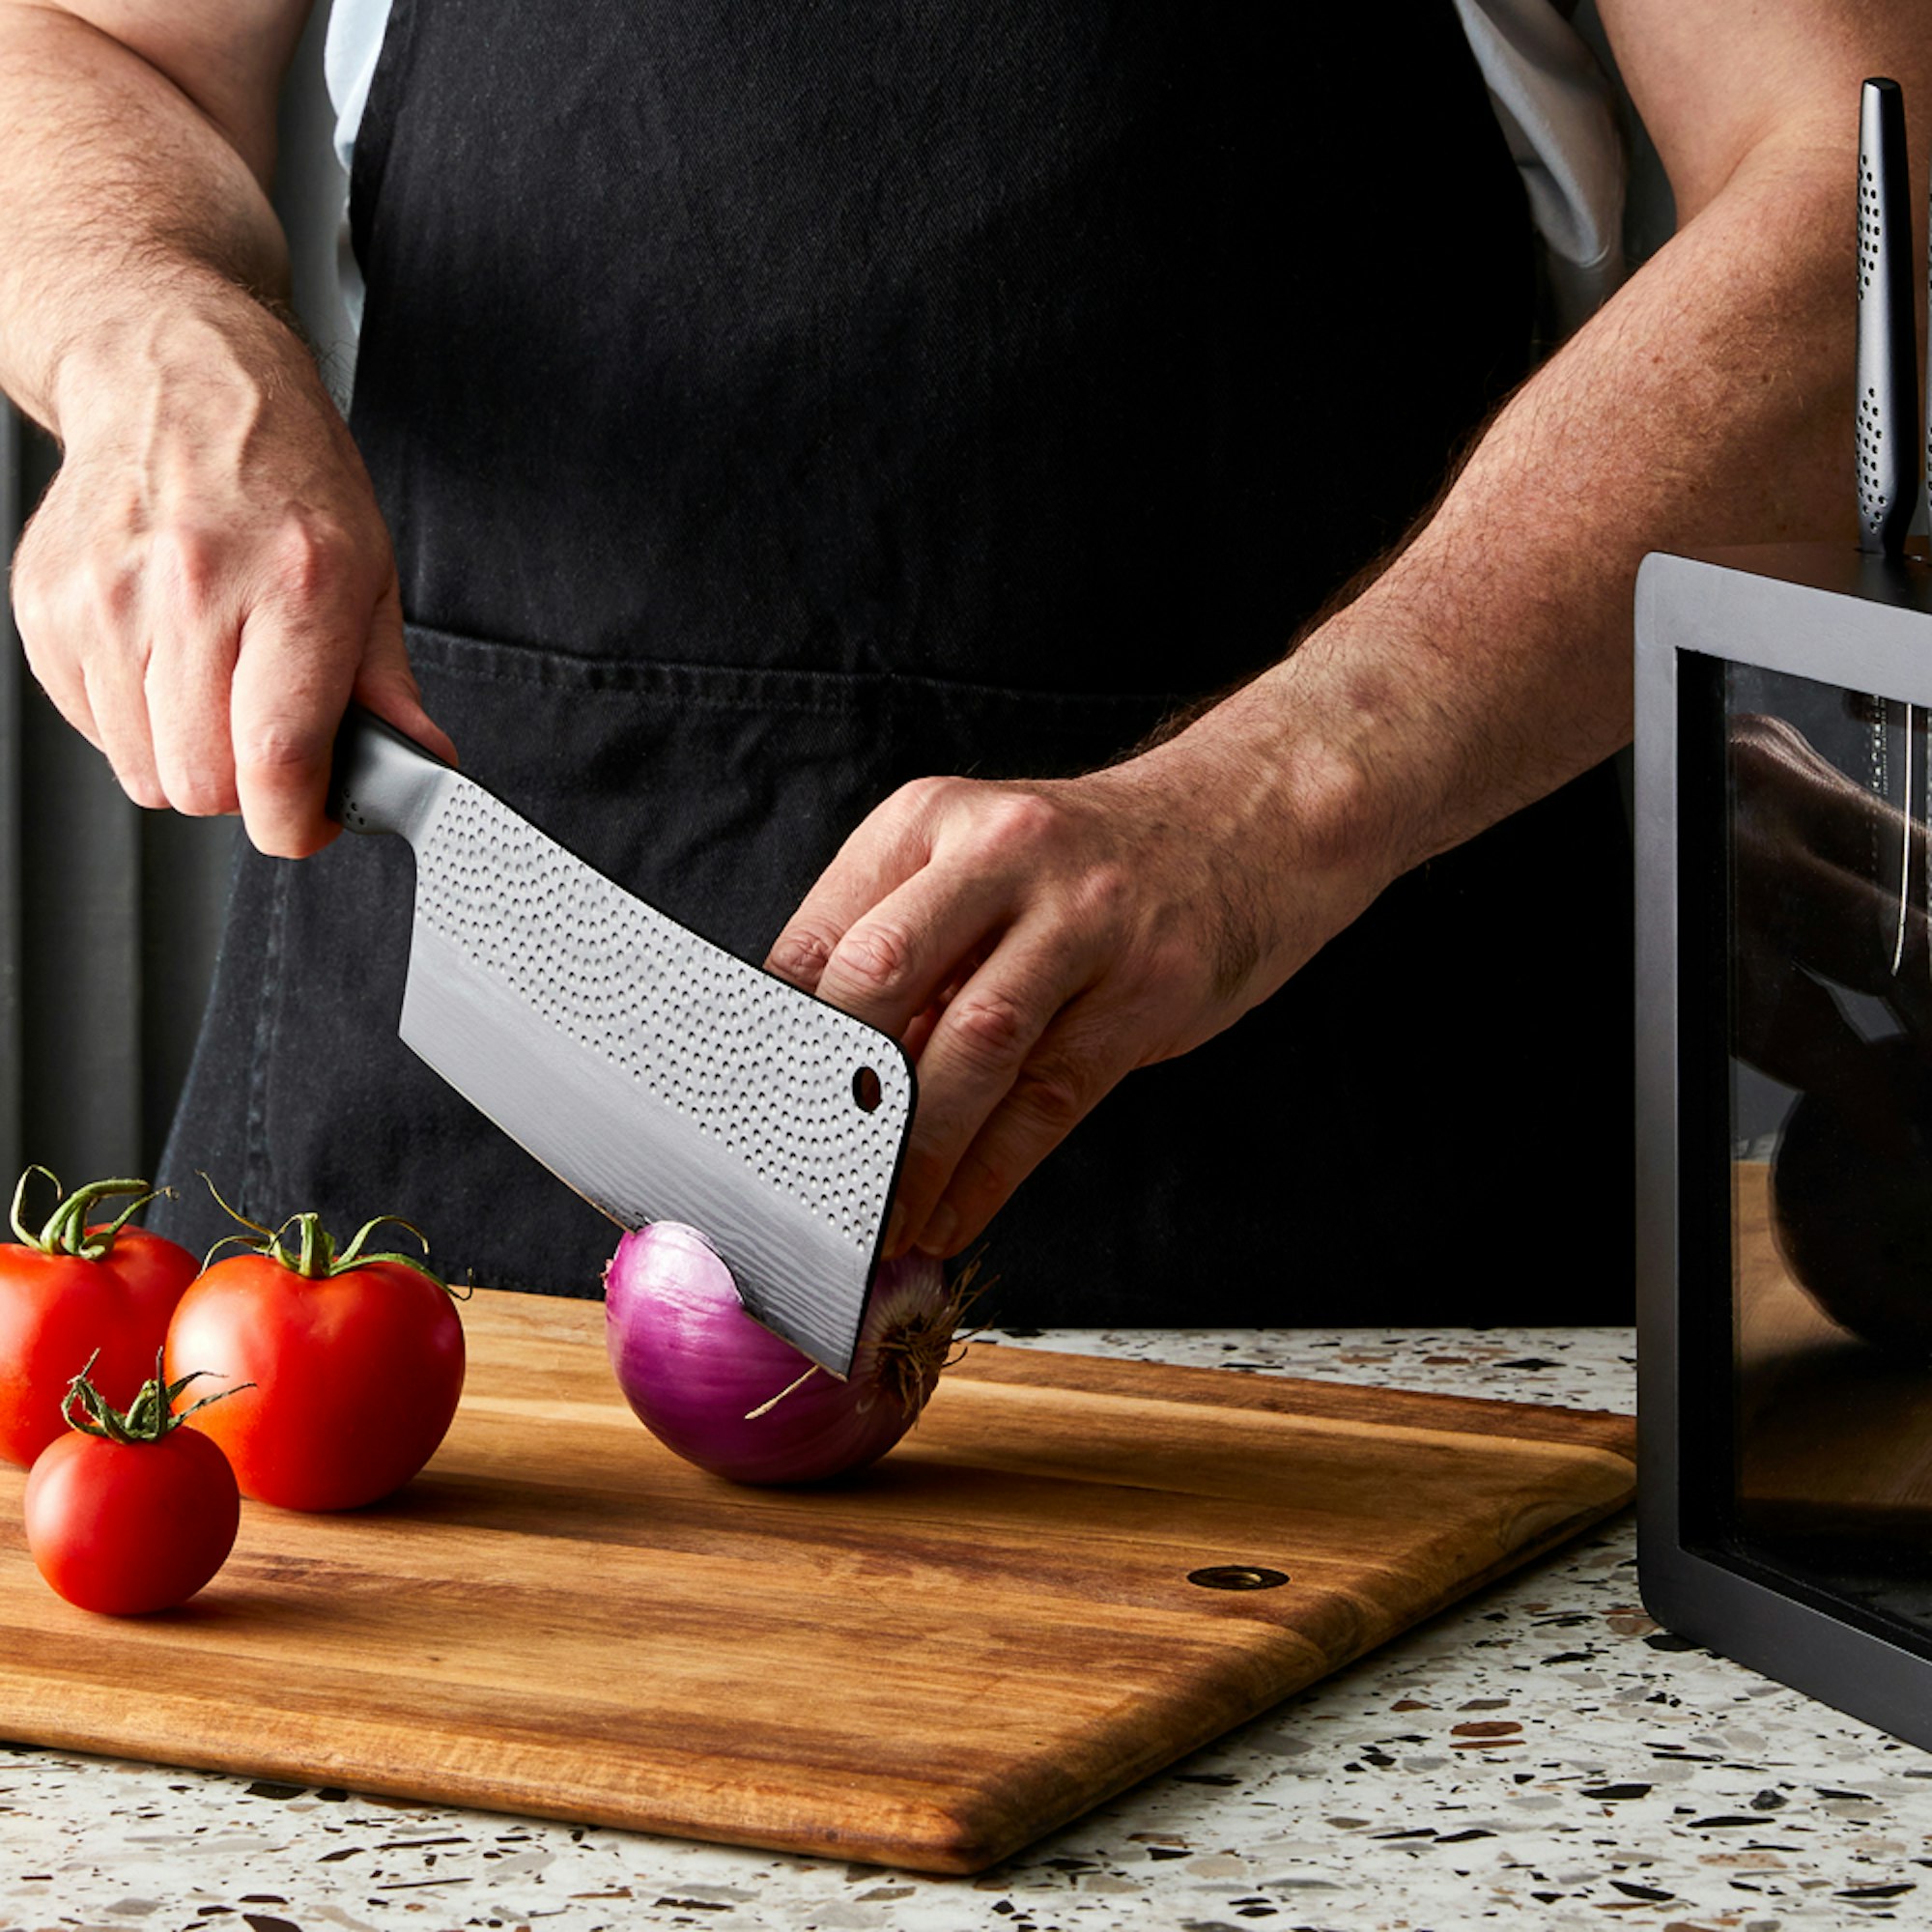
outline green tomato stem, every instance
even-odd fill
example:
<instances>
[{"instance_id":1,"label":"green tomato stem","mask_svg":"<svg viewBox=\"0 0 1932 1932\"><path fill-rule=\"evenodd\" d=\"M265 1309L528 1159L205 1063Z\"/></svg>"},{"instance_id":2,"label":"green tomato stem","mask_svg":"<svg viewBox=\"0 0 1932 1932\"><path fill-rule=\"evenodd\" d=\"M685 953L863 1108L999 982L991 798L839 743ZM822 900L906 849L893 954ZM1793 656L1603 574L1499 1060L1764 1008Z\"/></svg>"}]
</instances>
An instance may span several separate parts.
<instances>
[{"instance_id":1,"label":"green tomato stem","mask_svg":"<svg viewBox=\"0 0 1932 1932\"><path fill-rule=\"evenodd\" d=\"M37 1164L27 1167L16 1185L12 1204L11 1225L18 1241L47 1256L64 1255L99 1262L110 1255L116 1238L132 1216L154 1199L164 1194L172 1198L173 1189L155 1189L143 1179L111 1179L95 1181L68 1195L62 1195L62 1184L49 1169ZM23 1213L27 1181L36 1174L43 1176L62 1198L38 1235L28 1226ZM136 1196L111 1223L90 1231L87 1224L90 1213L98 1202L120 1193Z\"/></svg>"},{"instance_id":2,"label":"green tomato stem","mask_svg":"<svg viewBox=\"0 0 1932 1932\"><path fill-rule=\"evenodd\" d=\"M273 1231L241 1213L225 1201L205 1172L202 1177L219 1206L260 1238L251 1242L245 1235L231 1235L216 1242L203 1262L206 1267L220 1248L233 1243L246 1251L264 1255L305 1280L330 1279L383 1262L408 1267L454 1297L455 1292L423 1259L392 1251L365 1252L365 1245L376 1229L388 1224L400 1226L415 1236L427 1257L429 1243L420 1230L398 1215L380 1215L365 1223L341 1251L322 1226L319 1212L311 1211L291 1215ZM293 1248L286 1237L291 1228L298 1230Z\"/></svg>"},{"instance_id":3,"label":"green tomato stem","mask_svg":"<svg viewBox=\"0 0 1932 1932\"><path fill-rule=\"evenodd\" d=\"M99 1352L97 1348L82 1370L71 1381L62 1405L62 1416L77 1431L126 1444L157 1442L200 1408L255 1384L249 1381L200 1399L177 1414L172 1406L192 1380L216 1372L196 1371L169 1384L164 1379L161 1350L156 1350L155 1378L144 1382L125 1413L114 1408L89 1379ZM85 1412L85 1417L73 1413L76 1402Z\"/></svg>"}]
</instances>

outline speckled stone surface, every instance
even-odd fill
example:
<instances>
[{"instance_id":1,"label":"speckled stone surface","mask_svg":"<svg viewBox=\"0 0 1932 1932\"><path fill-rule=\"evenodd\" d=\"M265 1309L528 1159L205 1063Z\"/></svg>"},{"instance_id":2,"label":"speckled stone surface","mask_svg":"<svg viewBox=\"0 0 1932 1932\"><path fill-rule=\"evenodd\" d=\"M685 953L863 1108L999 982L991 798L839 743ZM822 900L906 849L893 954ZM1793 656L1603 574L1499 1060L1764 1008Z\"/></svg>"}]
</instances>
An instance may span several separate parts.
<instances>
[{"instance_id":1,"label":"speckled stone surface","mask_svg":"<svg viewBox=\"0 0 1932 1932\"><path fill-rule=\"evenodd\" d=\"M1485 1924L1785 1928L1932 1922L1932 1758L1656 1630L1638 1606L1632 1520L1627 1517L1458 1606L978 1879L939 1879L30 1749L0 1747L0 1928L410 1929L526 1926L530 1932L612 1932L631 1927L784 1928L784 1932L1049 1932L1054 1928L1236 1932L1248 1925L1398 1932ZM1629 1410L1634 1392L1628 1330L1540 1330L1006 1335L1013 1344Z\"/></svg>"}]
</instances>

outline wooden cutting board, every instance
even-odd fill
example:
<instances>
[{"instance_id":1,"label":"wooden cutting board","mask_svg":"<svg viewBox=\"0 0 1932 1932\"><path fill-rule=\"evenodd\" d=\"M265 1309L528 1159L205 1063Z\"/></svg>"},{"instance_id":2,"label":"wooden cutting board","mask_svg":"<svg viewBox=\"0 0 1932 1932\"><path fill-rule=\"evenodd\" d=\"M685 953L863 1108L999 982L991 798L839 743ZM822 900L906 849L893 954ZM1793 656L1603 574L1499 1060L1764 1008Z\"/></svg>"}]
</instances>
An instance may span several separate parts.
<instances>
[{"instance_id":1,"label":"wooden cutting board","mask_svg":"<svg viewBox=\"0 0 1932 1932\"><path fill-rule=\"evenodd\" d=\"M235 1554L207 1591L183 1608L141 1619L98 1618L60 1602L34 1571L19 1526L23 1473L0 1467L0 1728L21 1742L935 1871L978 1871L1625 1503L1634 1492L1634 1424L1612 1415L978 1345L947 1377L914 1435L866 1476L808 1492L741 1489L704 1475L663 1451L625 1407L605 1362L601 1303L479 1292L465 1309L471 1363L461 1413L430 1468L392 1501L345 1516L312 1518L246 1503ZM1189 1574L1211 1568L1286 1572L1274 1588L1204 1588Z\"/></svg>"}]
</instances>

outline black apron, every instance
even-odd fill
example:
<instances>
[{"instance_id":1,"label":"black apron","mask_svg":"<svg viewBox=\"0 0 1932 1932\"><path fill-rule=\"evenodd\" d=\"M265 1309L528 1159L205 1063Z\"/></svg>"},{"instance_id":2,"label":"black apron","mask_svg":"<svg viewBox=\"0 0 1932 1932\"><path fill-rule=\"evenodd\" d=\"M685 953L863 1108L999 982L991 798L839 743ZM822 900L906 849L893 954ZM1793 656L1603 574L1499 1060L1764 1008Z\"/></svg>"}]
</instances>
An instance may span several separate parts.
<instances>
[{"instance_id":1,"label":"black apron","mask_svg":"<svg viewBox=\"0 0 1932 1932\"><path fill-rule=\"evenodd\" d=\"M1181 703L1250 674L1426 504L1454 450L1523 369L1534 277L1524 197L1451 6L1413 7L1373 36L1332 9L1076 0L946 4L396 0L355 153L351 218L368 293L352 421L395 540L414 667L468 772L615 880L756 961L847 833L900 782L927 774L1065 776L1119 756ZM1271 1002L1187 1058L1131 1075L1020 1190L983 1243L992 1315L1009 1324L1596 1321L1630 1316L1630 855L1607 768L1400 882ZM203 1165L259 1219L317 1207L344 1230L385 1210L418 1221L444 1267L490 1285L593 1295L614 1231L438 1081L396 1039L412 884L401 841L349 838L299 865L242 854L211 1013L166 1164L177 1182ZM221 1230L193 1188L165 1222L197 1242Z\"/></svg>"}]
</instances>

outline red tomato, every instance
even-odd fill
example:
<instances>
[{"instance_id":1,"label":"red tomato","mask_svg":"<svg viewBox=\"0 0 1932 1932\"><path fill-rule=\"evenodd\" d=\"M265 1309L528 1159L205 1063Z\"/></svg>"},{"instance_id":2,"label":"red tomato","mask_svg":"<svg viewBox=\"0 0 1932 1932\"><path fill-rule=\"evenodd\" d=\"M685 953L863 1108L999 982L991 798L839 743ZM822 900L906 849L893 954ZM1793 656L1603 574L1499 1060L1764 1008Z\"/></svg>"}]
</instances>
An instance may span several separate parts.
<instances>
[{"instance_id":1,"label":"red tomato","mask_svg":"<svg viewBox=\"0 0 1932 1932\"><path fill-rule=\"evenodd\" d=\"M197 1259L178 1244L139 1229L126 1227L115 1236L109 1253L98 1262L68 1253L48 1253L14 1242L0 1244L0 1457L26 1468L68 1428L60 1409L71 1381L99 1349L92 1380L107 1402L125 1409L152 1375L174 1307L197 1271Z\"/></svg>"},{"instance_id":2,"label":"red tomato","mask_svg":"<svg viewBox=\"0 0 1932 1932\"><path fill-rule=\"evenodd\" d=\"M281 1507L312 1511L351 1509L387 1495L418 1472L441 1441L455 1413L466 1371L462 1323L447 1291L409 1265L377 1260L324 1278L307 1278L266 1253L241 1253L218 1262L193 1281L176 1309L166 1339L165 1375L172 1380L198 1369L254 1384L196 1413L186 1426L206 1433L226 1452L242 1494Z\"/></svg>"},{"instance_id":3,"label":"red tomato","mask_svg":"<svg viewBox=\"0 0 1932 1932\"><path fill-rule=\"evenodd\" d=\"M23 1512L27 1545L43 1577L64 1599L87 1610L118 1614L143 1613L183 1604L217 1573L236 1542L240 1511L236 1479L217 1445L191 1428L175 1428L156 1441L120 1442L71 1429L39 1455L25 1486Z\"/></svg>"}]
</instances>

